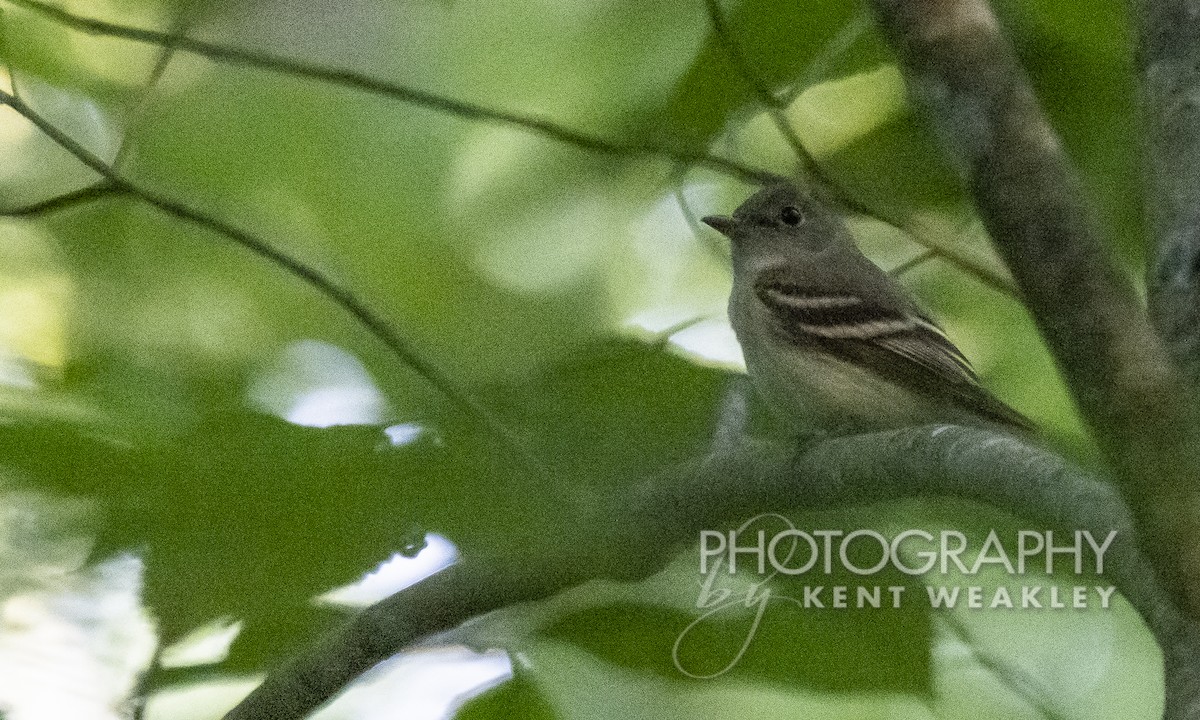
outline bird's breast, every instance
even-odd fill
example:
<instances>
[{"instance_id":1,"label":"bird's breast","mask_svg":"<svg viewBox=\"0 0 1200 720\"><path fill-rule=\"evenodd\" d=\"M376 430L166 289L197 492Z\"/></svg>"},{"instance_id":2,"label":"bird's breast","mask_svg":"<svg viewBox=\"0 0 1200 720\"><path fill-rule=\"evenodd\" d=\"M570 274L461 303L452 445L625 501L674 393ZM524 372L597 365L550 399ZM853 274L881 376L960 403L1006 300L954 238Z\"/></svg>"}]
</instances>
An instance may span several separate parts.
<instances>
[{"instance_id":1,"label":"bird's breast","mask_svg":"<svg viewBox=\"0 0 1200 720\"><path fill-rule=\"evenodd\" d=\"M734 293L731 297L729 309L730 321L743 351L748 373L758 392L775 415L798 431L859 432L918 424L937 420L942 414L925 399L871 371L813 346L798 346L776 327L777 320L757 298Z\"/></svg>"}]
</instances>

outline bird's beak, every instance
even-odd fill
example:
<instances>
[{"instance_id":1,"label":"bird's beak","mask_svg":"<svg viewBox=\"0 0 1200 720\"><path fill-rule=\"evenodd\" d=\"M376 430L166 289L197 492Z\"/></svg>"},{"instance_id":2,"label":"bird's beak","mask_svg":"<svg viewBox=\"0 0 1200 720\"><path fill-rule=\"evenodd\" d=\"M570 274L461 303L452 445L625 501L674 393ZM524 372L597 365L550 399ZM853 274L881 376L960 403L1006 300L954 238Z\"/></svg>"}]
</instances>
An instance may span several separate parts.
<instances>
[{"instance_id":1,"label":"bird's beak","mask_svg":"<svg viewBox=\"0 0 1200 720\"><path fill-rule=\"evenodd\" d=\"M703 217L701 221L728 237L737 224L733 217L714 215Z\"/></svg>"}]
</instances>

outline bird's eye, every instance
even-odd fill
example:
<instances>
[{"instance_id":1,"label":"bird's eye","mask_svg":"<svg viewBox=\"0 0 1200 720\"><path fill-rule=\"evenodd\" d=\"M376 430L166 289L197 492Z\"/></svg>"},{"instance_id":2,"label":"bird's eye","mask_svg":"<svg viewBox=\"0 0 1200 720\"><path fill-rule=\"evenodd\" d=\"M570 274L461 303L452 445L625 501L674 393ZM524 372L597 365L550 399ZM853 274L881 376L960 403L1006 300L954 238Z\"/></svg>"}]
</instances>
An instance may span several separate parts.
<instances>
[{"instance_id":1,"label":"bird's eye","mask_svg":"<svg viewBox=\"0 0 1200 720\"><path fill-rule=\"evenodd\" d=\"M782 222L790 226L794 226L798 225L803 221L804 217L801 211L795 206L790 205L783 208L780 214L780 218Z\"/></svg>"}]
</instances>

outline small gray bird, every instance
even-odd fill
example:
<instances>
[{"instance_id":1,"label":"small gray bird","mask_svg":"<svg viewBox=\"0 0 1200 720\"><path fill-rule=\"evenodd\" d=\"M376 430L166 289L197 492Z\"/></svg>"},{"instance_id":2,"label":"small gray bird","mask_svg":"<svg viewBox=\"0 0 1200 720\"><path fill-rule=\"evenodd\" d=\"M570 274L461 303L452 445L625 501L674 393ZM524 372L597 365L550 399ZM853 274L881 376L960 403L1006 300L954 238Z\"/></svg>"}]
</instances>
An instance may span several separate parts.
<instances>
[{"instance_id":1,"label":"small gray bird","mask_svg":"<svg viewBox=\"0 0 1200 720\"><path fill-rule=\"evenodd\" d=\"M744 353L750 377L774 413L797 430L842 434L939 422L1028 430L1032 423L986 390L961 352L891 277L866 258L858 249L841 218L818 201L787 184L771 184L755 194L729 216L708 216L702 221L731 239L734 278L728 314Z\"/></svg>"}]
</instances>

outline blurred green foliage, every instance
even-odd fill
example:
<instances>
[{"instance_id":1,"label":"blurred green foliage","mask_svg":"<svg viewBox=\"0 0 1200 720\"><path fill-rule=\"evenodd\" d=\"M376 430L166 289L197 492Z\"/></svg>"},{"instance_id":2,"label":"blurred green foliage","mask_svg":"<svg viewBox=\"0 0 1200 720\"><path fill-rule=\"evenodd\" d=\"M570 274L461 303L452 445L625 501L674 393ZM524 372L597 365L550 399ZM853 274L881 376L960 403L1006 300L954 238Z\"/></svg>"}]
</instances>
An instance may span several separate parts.
<instances>
[{"instance_id":1,"label":"blurred green foliage","mask_svg":"<svg viewBox=\"0 0 1200 720\"><path fill-rule=\"evenodd\" d=\"M595 488L619 488L703 450L737 352L723 323L728 274L714 237L696 233L674 197L679 188L695 213L728 211L750 191L744 183L651 154L605 155L530 133L276 73L235 68L180 51L152 83L161 48L75 32L0 1L3 59L24 99L131 179L252 232L352 288L463 389L481 399L549 467L554 495L504 446L392 356L332 301L226 240L127 198L107 199L35 220L0 219L0 465L9 481L55 496L91 500L99 512L93 560L133 548L146 559L145 600L167 642L218 616L247 620L227 669L260 669L331 619L310 598L354 579L431 528L466 552L536 552L565 508L586 502ZM363 73L627 143L717 152L781 172L794 172L797 162L712 34L702 1L560 0L505 2L225 0L221 3L81 0L65 5L82 14L140 27L185 29L192 36ZM1032 707L926 614L774 614L745 663L718 681L689 681L670 667L670 644L694 614L694 575L674 573L675 605L646 598L638 589L548 621L509 648L522 654L513 678L466 705L459 718L818 716L824 717L1034 717ZM864 203L939 227L984 264L996 264L922 122L903 104L899 76L857 5L831 0L729 2L728 21L762 80L790 104L785 112L831 176ZM1130 272L1138 274L1141 224L1126 19L1098 0L1075 3L1000 3L1004 18ZM1162 700L1154 649L1131 610L1027 618L965 615L995 653L1055 688L1116 688L1069 717L1154 717ZM935 259L904 275L905 282L946 325L996 392L1042 423L1059 447L1088 462L1092 453L1040 340L1017 303ZM7 108L0 115L0 208L29 203L88 184L93 176ZM1005 521L989 510L902 505L813 516L815 526L928 523L983 528ZM917 254L920 245L876 222L856 222L863 247L886 268ZM328 375L305 376L285 359L314 342L347 358ZM300 404L333 397L340 408L297 421ZM384 427L420 427L412 441L395 442ZM1089 652L1031 653L1036 643ZM713 627L713 653L730 640ZM334 380L354 376L356 396Z\"/></svg>"}]
</instances>

